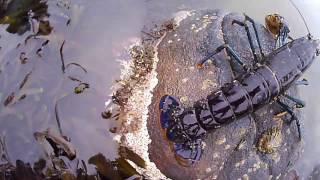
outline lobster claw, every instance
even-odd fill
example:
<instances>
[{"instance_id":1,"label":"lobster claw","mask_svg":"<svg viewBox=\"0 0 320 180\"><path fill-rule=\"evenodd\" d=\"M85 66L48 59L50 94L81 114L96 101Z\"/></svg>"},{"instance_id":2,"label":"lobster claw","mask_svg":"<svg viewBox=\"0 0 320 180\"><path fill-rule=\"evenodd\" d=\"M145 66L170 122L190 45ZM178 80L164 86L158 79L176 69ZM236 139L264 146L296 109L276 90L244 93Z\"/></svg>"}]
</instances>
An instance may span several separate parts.
<instances>
[{"instance_id":1,"label":"lobster claw","mask_svg":"<svg viewBox=\"0 0 320 180\"><path fill-rule=\"evenodd\" d=\"M173 113L177 114L181 109L181 106L178 100L172 96L166 95L160 99L159 108L161 112L160 115L160 123L162 128L168 128L169 124L171 118Z\"/></svg>"},{"instance_id":2,"label":"lobster claw","mask_svg":"<svg viewBox=\"0 0 320 180\"><path fill-rule=\"evenodd\" d=\"M161 98L159 105L160 111L161 111L160 116L160 123L162 128L167 130L166 131L166 135L168 139L169 140L173 142L182 143L188 141L188 139L187 135L183 132L183 127L179 119L179 115L183 112L183 110L179 101L175 98L172 96L166 95Z\"/></svg>"},{"instance_id":3,"label":"lobster claw","mask_svg":"<svg viewBox=\"0 0 320 180\"><path fill-rule=\"evenodd\" d=\"M194 108L188 108L184 109L176 98L168 95L164 95L160 100L159 106L160 110L160 122L161 126L166 132L166 136L169 141L173 143L173 148L175 155L175 157L179 163L184 166L189 166L200 160L202 153L202 140L206 134L206 132L200 125L197 120Z\"/></svg>"}]
</instances>

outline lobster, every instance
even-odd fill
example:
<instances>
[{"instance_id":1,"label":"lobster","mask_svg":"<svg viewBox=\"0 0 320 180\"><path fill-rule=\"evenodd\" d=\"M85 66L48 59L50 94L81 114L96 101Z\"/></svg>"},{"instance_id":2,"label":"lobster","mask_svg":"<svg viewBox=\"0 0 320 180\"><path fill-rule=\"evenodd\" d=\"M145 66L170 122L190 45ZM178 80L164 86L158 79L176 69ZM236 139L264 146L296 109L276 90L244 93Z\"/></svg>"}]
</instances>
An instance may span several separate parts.
<instances>
[{"instance_id":1,"label":"lobster","mask_svg":"<svg viewBox=\"0 0 320 180\"><path fill-rule=\"evenodd\" d=\"M278 31L269 31L277 35L277 40L276 49L268 55L263 54L254 21L245 14L245 22L235 20L231 23L245 27L247 34L251 50L254 56L255 64L251 67L246 65L237 53L227 43L220 46L197 64L197 68L203 68L205 62L223 50L234 60L243 67L244 72L231 83L223 85L219 90L210 94L205 98L197 101L190 107L183 107L175 97L168 95L163 96L160 100L160 120L162 128L166 130L167 139L173 143L176 157L183 162L184 165L190 165L200 159L202 150L202 141L205 137L207 133L243 117L249 115L262 107L275 101L286 111L291 115L291 121L295 120L299 131L299 137L301 140L301 135L300 124L296 116L291 107L280 101L280 97L285 97L296 103L297 107L303 107L304 103L300 100L284 94L284 92L293 85L310 66L314 60L320 53L319 47L320 41L313 38L309 32L307 36L296 39L288 38L292 40L286 44L285 41L288 36L289 30L285 22L283 24L283 18L277 15L279 19L278 24ZM253 39L248 28L247 21L252 23L262 58L258 59L253 46ZM306 83L304 80L298 83ZM266 17L275 16L275 14Z\"/></svg>"}]
</instances>

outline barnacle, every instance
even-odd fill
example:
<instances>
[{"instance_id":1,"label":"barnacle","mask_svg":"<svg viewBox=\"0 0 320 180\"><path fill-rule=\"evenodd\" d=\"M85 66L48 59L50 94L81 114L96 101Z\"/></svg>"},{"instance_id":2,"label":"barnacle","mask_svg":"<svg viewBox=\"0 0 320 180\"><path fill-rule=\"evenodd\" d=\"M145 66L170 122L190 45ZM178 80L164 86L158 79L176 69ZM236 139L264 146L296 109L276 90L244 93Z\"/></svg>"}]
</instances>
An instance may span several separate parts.
<instances>
[{"instance_id":1,"label":"barnacle","mask_svg":"<svg viewBox=\"0 0 320 180\"><path fill-rule=\"evenodd\" d=\"M279 127L272 127L264 132L258 142L257 145L258 150L263 153L274 153L279 146L281 145L282 141L281 131L280 131Z\"/></svg>"},{"instance_id":2,"label":"barnacle","mask_svg":"<svg viewBox=\"0 0 320 180\"><path fill-rule=\"evenodd\" d=\"M207 79L202 82L202 86L201 89L204 90L208 89L210 87L215 85L216 84L209 79Z\"/></svg>"},{"instance_id":3,"label":"barnacle","mask_svg":"<svg viewBox=\"0 0 320 180\"><path fill-rule=\"evenodd\" d=\"M272 35L278 35L278 34L280 31L280 29L283 24L283 18L278 14L270 14L272 15L267 15L265 18L265 22L266 28L270 31Z\"/></svg>"},{"instance_id":4,"label":"barnacle","mask_svg":"<svg viewBox=\"0 0 320 180\"><path fill-rule=\"evenodd\" d=\"M246 140L245 139L241 139L239 143L238 144L235 149L238 151L239 150L243 149L246 145Z\"/></svg>"},{"instance_id":5,"label":"barnacle","mask_svg":"<svg viewBox=\"0 0 320 180\"><path fill-rule=\"evenodd\" d=\"M180 99L181 102L183 103L187 103L189 100L190 99L186 96L182 96Z\"/></svg>"}]
</instances>

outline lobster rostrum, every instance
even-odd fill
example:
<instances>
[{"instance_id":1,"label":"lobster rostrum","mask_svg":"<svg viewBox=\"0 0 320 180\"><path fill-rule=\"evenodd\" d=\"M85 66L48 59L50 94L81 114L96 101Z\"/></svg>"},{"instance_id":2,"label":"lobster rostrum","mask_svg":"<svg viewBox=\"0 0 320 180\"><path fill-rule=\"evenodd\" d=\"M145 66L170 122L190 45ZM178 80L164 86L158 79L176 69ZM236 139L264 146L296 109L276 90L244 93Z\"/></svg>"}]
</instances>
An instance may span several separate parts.
<instances>
[{"instance_id":1,"label":"lobster rostrum","mask_svg":"<svg viewBox=\"0 0 320 180\"><path fill-rule=\"evenodd\" d=\"M294 102L298 108L304 106L304 102L285 94L285 91L294 84L306 84L306 80L297 81L301 76L310 66L314 60L320 53L319 47L320 41L313 38L309 32L307 36L296 39L291 39L289 43L285 43L289 31L282 33L290 28L282 21L277 21L278 31L273 32L268 25L268 20L266 17L266 26L271 33L275 33L279 47L267 55L263 54L255 24L251 18L245 15L245 22L234 20L231 24L243 26L246 30L251 50L254 56L254 67L247 66L237 53L227 43L220 46L197 64L197 68L202 68L206 62L217 54L224 50L233 60L243 67L243 73L239 76L231 83L223 85L219 90L210 94L205 98L195 102L192 107L184 107L180 104L179 100L172 96L166 95L161 98L159 106L160 110L160 122L162 127L166 132L167 139L172 142L176 157L182 165L191 165L201 158L202 148L202 141L205 137L207 133L213 131L217 128L243 117L249 115L262 107L275 101L286 111L291 115L291 121L295 120L298 127L299 135L301 139L300 124L292 108L279 100L281 96ZM250 22L253 27L255 37L259 46L261 58L257 57L253 44L253 39L248 28ZM269 18L275 15L268 15Z\"/></svg>"}]
</instances>

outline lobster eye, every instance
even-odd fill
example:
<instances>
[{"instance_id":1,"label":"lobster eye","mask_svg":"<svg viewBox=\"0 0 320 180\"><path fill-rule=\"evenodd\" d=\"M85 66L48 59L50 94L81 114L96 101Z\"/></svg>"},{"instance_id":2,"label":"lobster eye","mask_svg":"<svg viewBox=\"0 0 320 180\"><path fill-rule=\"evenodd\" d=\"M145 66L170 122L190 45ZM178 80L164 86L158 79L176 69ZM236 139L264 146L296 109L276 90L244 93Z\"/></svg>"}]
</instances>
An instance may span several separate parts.
<instances>
[{"instance_id":1,"label":"lobster eye","mask_svg":"<svg viewBox=\"0 0 320 180\"><path fill-rule=\"evenodd\" d=\"M320 49L316 49L316 56L319 56L320 54Z\"/></svg>"}]
</instances>

